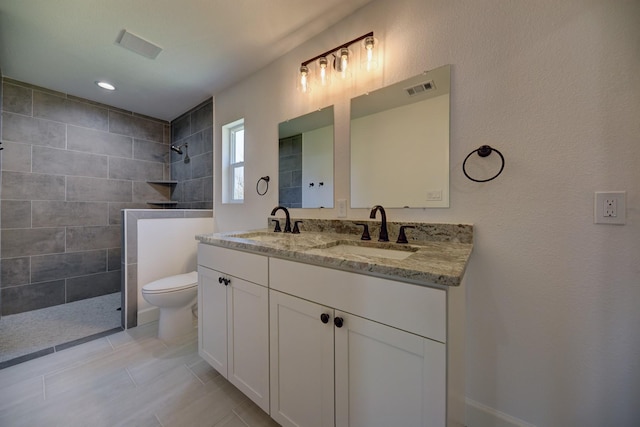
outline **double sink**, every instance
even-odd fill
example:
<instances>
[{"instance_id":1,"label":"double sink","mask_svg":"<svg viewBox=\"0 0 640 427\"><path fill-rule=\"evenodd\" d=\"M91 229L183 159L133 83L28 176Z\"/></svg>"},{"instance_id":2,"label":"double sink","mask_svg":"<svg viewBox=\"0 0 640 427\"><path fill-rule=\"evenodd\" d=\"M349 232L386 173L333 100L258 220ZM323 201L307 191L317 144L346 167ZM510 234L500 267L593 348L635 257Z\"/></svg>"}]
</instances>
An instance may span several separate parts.
<instances>
[{"instance_id":1,"label":"double sink","mask_svg":"<svg viewBox=\"0 0 640 427\"><path fill-rule=\"evenodd\" d=\"M384 242L360 241L331 238L330 236L314 235L307 240L304 235L284 233L278 233L263 231L256 231L243 233L229 234L228 237L244 239L261 243L290 246L297 245L299 249L309 254L325 256L351 257L396 260L404 260L418 251L418 247Z\"/></svg>"}]
</instances>

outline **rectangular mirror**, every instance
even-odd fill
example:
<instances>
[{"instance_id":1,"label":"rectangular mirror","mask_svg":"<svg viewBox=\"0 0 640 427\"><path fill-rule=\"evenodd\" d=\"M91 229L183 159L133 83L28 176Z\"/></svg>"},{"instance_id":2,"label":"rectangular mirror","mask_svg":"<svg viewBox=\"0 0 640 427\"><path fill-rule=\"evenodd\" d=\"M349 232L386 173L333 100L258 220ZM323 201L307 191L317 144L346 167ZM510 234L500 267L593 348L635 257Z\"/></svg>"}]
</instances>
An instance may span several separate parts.
<instances>
[{"instance_id":1,"label":"rectangular mirror","mask_svg":"<svg viewBox=\"0 0 640 427\"><path fill-rule=\"evenodd\" d=\"M400 208L449 207L449 195L450 66L447 65L392 85L352 99L351 104L351 132L350 136L351 156L351 208L369 208L379 203L386 208Z\"/></svg>"},{"instance_id":2,"label":"rectangular mirror","mask_svg":"<svg viewBox=\"0 0 640 427\"><path fill-rule=\"evenodd\" d=\"M283 122L279 124L279 204L289 208L333 208L334 192L334 112L333 105L320 110Z\"/></svg>"}]
</instances>

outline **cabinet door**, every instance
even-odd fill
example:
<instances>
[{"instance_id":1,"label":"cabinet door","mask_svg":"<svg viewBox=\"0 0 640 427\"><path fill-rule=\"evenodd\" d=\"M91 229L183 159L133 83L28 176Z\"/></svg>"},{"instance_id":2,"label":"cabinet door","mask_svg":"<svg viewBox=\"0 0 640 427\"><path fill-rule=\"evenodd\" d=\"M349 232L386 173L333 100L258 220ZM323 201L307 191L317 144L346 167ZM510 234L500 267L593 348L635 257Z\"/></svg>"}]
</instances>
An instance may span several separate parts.
<instances>
[{"instance_id":1,"label":"cabinet door","mask_svg":"<svg viewBox=\"0 0 640 427\"><path fill-rule=\"evenodd\" d=\"M219 283L219 277L223 277L223 273L198 265L198 332L199 352L200 356L222 375L227 378L227 290L224 284Z\"/></svg>"},{"instance_id":2,"label":"cabinet door","mask_svg":"<svg viewBox=\"0 0 640 427\"><path fill-rule=\"evenodd\" d=\"M270 290L270 333L271 417L283 426L316 427L334 426L334 352L333 341L334 335L333 310L311 302ZM321 321L321 314L328 315L327 324Z\"/></svg>"},{"instance_id":3,"label":"cabinet door","mask_svg":"<svg viewBox=\"0 0 640 427\"><path fill-rule=\"evenodd\" d=\"M434 341L353 315L336 312L336 317L344 318L343 327L335 329L336 421L337 427L437 426L444 427L446 414L446 361L445 344Z\"/></svg>"},{"instance_id":4,"label":"cabinet door","mask_svg":"<svg viewBox=\"0 0 640 427\"><path fill-rule=\"evenodd\" d=\"M230 282L227 288L228 314L228 380L266 412L269 413L269 362L268 289L264 287L230 276Z\"/></svg>"}]
</instances>

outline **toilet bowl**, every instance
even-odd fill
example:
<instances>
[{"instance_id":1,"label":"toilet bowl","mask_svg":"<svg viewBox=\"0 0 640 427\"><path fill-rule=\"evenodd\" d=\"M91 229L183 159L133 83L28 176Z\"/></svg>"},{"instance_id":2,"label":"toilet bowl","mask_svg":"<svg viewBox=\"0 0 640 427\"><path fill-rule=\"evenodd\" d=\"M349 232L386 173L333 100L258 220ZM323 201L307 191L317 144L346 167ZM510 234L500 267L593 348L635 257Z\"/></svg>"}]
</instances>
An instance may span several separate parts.
<instances>
[{"instance_id":1,"label":"toilet bowl","mask_svg":"<svg viewBox=\"0 0 640 427\"><path fill-rule=\"evenodd\" d=\"M159 314L158 337L165 341L173 341L189 332L193 329L193 317L191 308L196 301L197 295L197 271L166 277L149 283L143 286L142 291L142 295L148 303L159 308Z\"/></svg>"}]
</instances>

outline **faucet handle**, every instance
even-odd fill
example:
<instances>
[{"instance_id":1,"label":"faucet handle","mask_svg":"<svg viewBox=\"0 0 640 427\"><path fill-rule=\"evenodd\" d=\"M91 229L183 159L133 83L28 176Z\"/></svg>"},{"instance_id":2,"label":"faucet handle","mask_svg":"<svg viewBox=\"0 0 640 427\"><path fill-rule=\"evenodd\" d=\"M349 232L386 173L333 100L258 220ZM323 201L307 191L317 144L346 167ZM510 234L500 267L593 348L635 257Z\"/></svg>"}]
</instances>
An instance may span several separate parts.
<instances>
[{"instance_id":1,"label":"faucet handle","mask_svg":"<svg viewBox=\"0 0 640 427\"><path fill-rule=\"evenodd\" d=\"M405 229L409 228L414 229L415 227L416 226L412 226L404 225L405 226L400 226L400 229L398 238L396 242L397 243L408 243L408 241L405 233Z\"/></svg>"},{"instance_id":2,"label":"faucet handle","mask_svg":"<svg viewBox=\"0 0 640 427\"><path fill-rule=\"evenodd\" d=\"M280 232L282 231L280 225L279 220L276 219L270 220L275 223L275 227L273 231L276 232Z\"/></svg>"},{"instance_id":3,"label":"faucet handle","mask_svg":"<svg viewBox=\"0 0 640 427\"><path fill-rule=\"evenodd\" d=\"M370 234L369 233L368 224L364 223L354 223L354 224L359 226L363 226L363 233L361 237L361 240L371 240Z\"/></svg>"},{"instance_id":4,"label":"faucet handle","mask_svg":"<svg viewBox=\"0 0 640 427\"><path fill-rule=\"evenodd\" d=\"M300 234L300 231L298 225L299 223L303 223L304 222L300 220L298 221L294 221L294 225L293 229L292 234Z\"/></svg>"}]
</instances>

